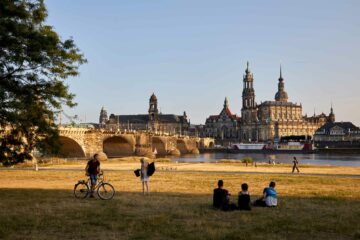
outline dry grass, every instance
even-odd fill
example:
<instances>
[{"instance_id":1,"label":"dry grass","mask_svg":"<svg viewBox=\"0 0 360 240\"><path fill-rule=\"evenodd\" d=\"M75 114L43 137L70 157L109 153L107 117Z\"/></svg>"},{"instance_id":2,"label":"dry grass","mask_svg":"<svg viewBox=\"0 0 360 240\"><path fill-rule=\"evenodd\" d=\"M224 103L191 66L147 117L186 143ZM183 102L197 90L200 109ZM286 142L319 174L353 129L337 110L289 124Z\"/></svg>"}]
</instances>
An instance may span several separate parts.
<instances>
[{"instance_id":1,"label":"dry grass","mask_svg":"<svg viewBox=\"0 0 360 240\"><path fill-rule=\"evenodd\" d=\"M117 190L115 197L112 201L103 201L96 199L77 200L72 196L73 184L79 179L84 178L82 171L33 171L25 170L1 171L0 230L0 238L13 239L211 239L350 239L360 238L360 203L359 178L323 177L275 174L221 174L210 172L187 173L179 172L157 172L151 179L150 185L152 194L144 197L140 194L141 188L139 180L130 172L106 172L107 177ZM232 200L236 202L236 194L241 183L248 182L253 200L260 195L263 188L271 180L275 180L280 198L278 209L257 208L249 212L222 212L211 209L212 191L220 177L224 180L226 188L233 194Z\"/></svg>"},{"instance_id":2,"label":"dry grass","mask_svg":"<svg viewBox=\"0 0 360 240\"><path fill-rule=\"evenodd\" d=\"M180 171L229 172L246 172L269 173L290 173L292 169L292 164L278 164L274 165L265 163L257 163L256 167L250 163L247 167L245 164L235 160L227 160L226 162L220 161L216 163L182 163L170 162L170 159L164 158L155 160L158 169L168 169ZM354 175L360 176L360 167L334 166L305 165L301 164L299 166L301 173L310 174L331 174ZM103 170L134 170L139 168L139 157L130 157L126 158L112 159L101 163ZM86 160L69 161L58 164L40 164L40 167L62 169L71 169L82 170L86 164ZM22 168L28 167L32 167L32 165L22 165Z\"/></svg>"}]
</instances>

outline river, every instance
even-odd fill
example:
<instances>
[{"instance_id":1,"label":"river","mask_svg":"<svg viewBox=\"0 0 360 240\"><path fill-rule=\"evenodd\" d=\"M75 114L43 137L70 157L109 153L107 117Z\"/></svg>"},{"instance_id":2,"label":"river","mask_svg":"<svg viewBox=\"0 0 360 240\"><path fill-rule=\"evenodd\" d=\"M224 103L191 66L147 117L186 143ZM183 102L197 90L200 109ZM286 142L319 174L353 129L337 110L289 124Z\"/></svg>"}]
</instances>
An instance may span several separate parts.
<instances>
[{"instance_id":1,"label":"river","mask_svg":"<svg viewBox=\"0 0 360 240\"><path fill-rule=\"evenodd\" d=\"M251 153L240 153L236 154L226 153L204 153L197 155L184 155L180 157L171 157L172 161L185 162L214 162L218 161L222 159L234 159L239 161L245 157L252 157L255 162L263 162L274 161L278 163L292 163L293 158L294 156L298 159L300 164L324 165L345 166L353 166L360 167L360 154L318 154L320 153L312 154L283 154L285 153L277 154Z\"/></svg>"}]
</instances>

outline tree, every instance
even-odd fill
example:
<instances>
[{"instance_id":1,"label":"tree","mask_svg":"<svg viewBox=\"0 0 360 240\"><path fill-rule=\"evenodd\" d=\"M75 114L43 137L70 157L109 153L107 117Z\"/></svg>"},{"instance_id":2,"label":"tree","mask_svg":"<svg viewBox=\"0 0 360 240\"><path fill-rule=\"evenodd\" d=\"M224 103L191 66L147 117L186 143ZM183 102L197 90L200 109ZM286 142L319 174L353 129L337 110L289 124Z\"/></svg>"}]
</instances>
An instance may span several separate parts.
<instances>
[{"instance_id":1,"label":"tree","mask_svg":"<svg viewBox=\"0 0 360 240\"><path fill-rule=\"evenodd\" d=\"M2 0L0 4L0 161L5 165L11 165L32 158L32 153L35 148L44 151L56 151L58 147L58 131L55 121L55 113L64 105L71 107L75 106L73 100L74 94L69 93L68 87L64 82L66 78L79 75L78 67L87 61L72 39L62 40L52 27L45 24L47 13L43 0Z\"/></svg>"}]
</instances>

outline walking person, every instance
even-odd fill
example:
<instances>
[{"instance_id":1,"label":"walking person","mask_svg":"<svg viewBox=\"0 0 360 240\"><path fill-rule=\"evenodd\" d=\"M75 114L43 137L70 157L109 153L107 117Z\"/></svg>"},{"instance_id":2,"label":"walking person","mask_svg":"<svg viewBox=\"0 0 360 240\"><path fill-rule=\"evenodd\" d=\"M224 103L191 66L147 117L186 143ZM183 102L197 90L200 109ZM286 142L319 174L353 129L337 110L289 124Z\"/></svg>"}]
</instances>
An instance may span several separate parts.
<instances>
[{"instance_id":1,"label":"walking person","mask_svg":"<svg viewBox=\"0 0 360 240\"><path fill-rule=\"evenodd\" d=\"M148 184L149 180L148 171L148 167L149 163L144 160L146 159L142 158L140 159L141 165L140 173L142 185L143 195L145 195L145 187L146 189L146 194L150 193L149 192L149 188Z\"/></svg>"},{"instance_id":2,"label":"walking person","mask_svg":"<svg viewBox=\"0 0 360 240\"><path fill-rule=\"evenodd\" d=\"M295 169L296 169L298 173L300 172L298 166L299 163L297 159L295 158L297 157L292 158L295 160L293 160L293 164L292 173L294 173Z\"/></svg>"}]
</instances>

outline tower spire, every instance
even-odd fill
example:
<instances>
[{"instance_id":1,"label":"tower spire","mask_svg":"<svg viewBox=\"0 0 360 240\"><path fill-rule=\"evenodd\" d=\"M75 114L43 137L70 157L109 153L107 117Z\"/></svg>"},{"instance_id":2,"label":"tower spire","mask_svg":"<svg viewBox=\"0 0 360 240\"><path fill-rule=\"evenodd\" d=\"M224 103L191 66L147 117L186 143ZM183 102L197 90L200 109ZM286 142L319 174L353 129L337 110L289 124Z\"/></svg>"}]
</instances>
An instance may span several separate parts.
<instances>
[{"instance_id":1,"label":"tower spire","mask_svg":"<svg viewBox=\"0 0 360 240\"><path fill-rule=\"evenodd\" d=\"M333 111L333 104L331 101L331 106L330 113L328 117L328 121L332 122L333 124L335 121L335 115Z\"/></svg>"},{"instance_id":2,"label":"tower spire","mask_svg":"<svg viewBox=\"0 0 360 240\"><path fill-rule=\"evenodd\" d=\"M228 108L229 106L229 104L228 97L225 97L224 104L224 108Z\"/></svg>"},{"instance_id":3,"label":"tower spire","mask_svg":"<svg viewBox=\"0 0 360 240\"><path fill-rule=\"evenodd\" d=\"M278 101L283 102L287 102L288 98L288 96L285 90L284 81L282 74L282 67L280 63L280 75L278 81L279 79L278 86L278 91L275 95L275 100Z\"/></svg>"},{"instance_id":4,"label":"tower spire","mask_svg":"<svg viewBox=\"0 0 360 240\"><path fill-rule=\"evenodd\" d=\"M333 104L331 100L331 113L333 113Z\"/></svg>"},{"instance_id":5,"label":"tower spire","mask_svg":"<svg viewBox=\"0 0 360 240\"><path fill-rule=\"evenodd\" d=\"M245 71L247 74L250 73L249 66L249 61L247 61L247 66Z\"/></svg>"}]
</instances>

